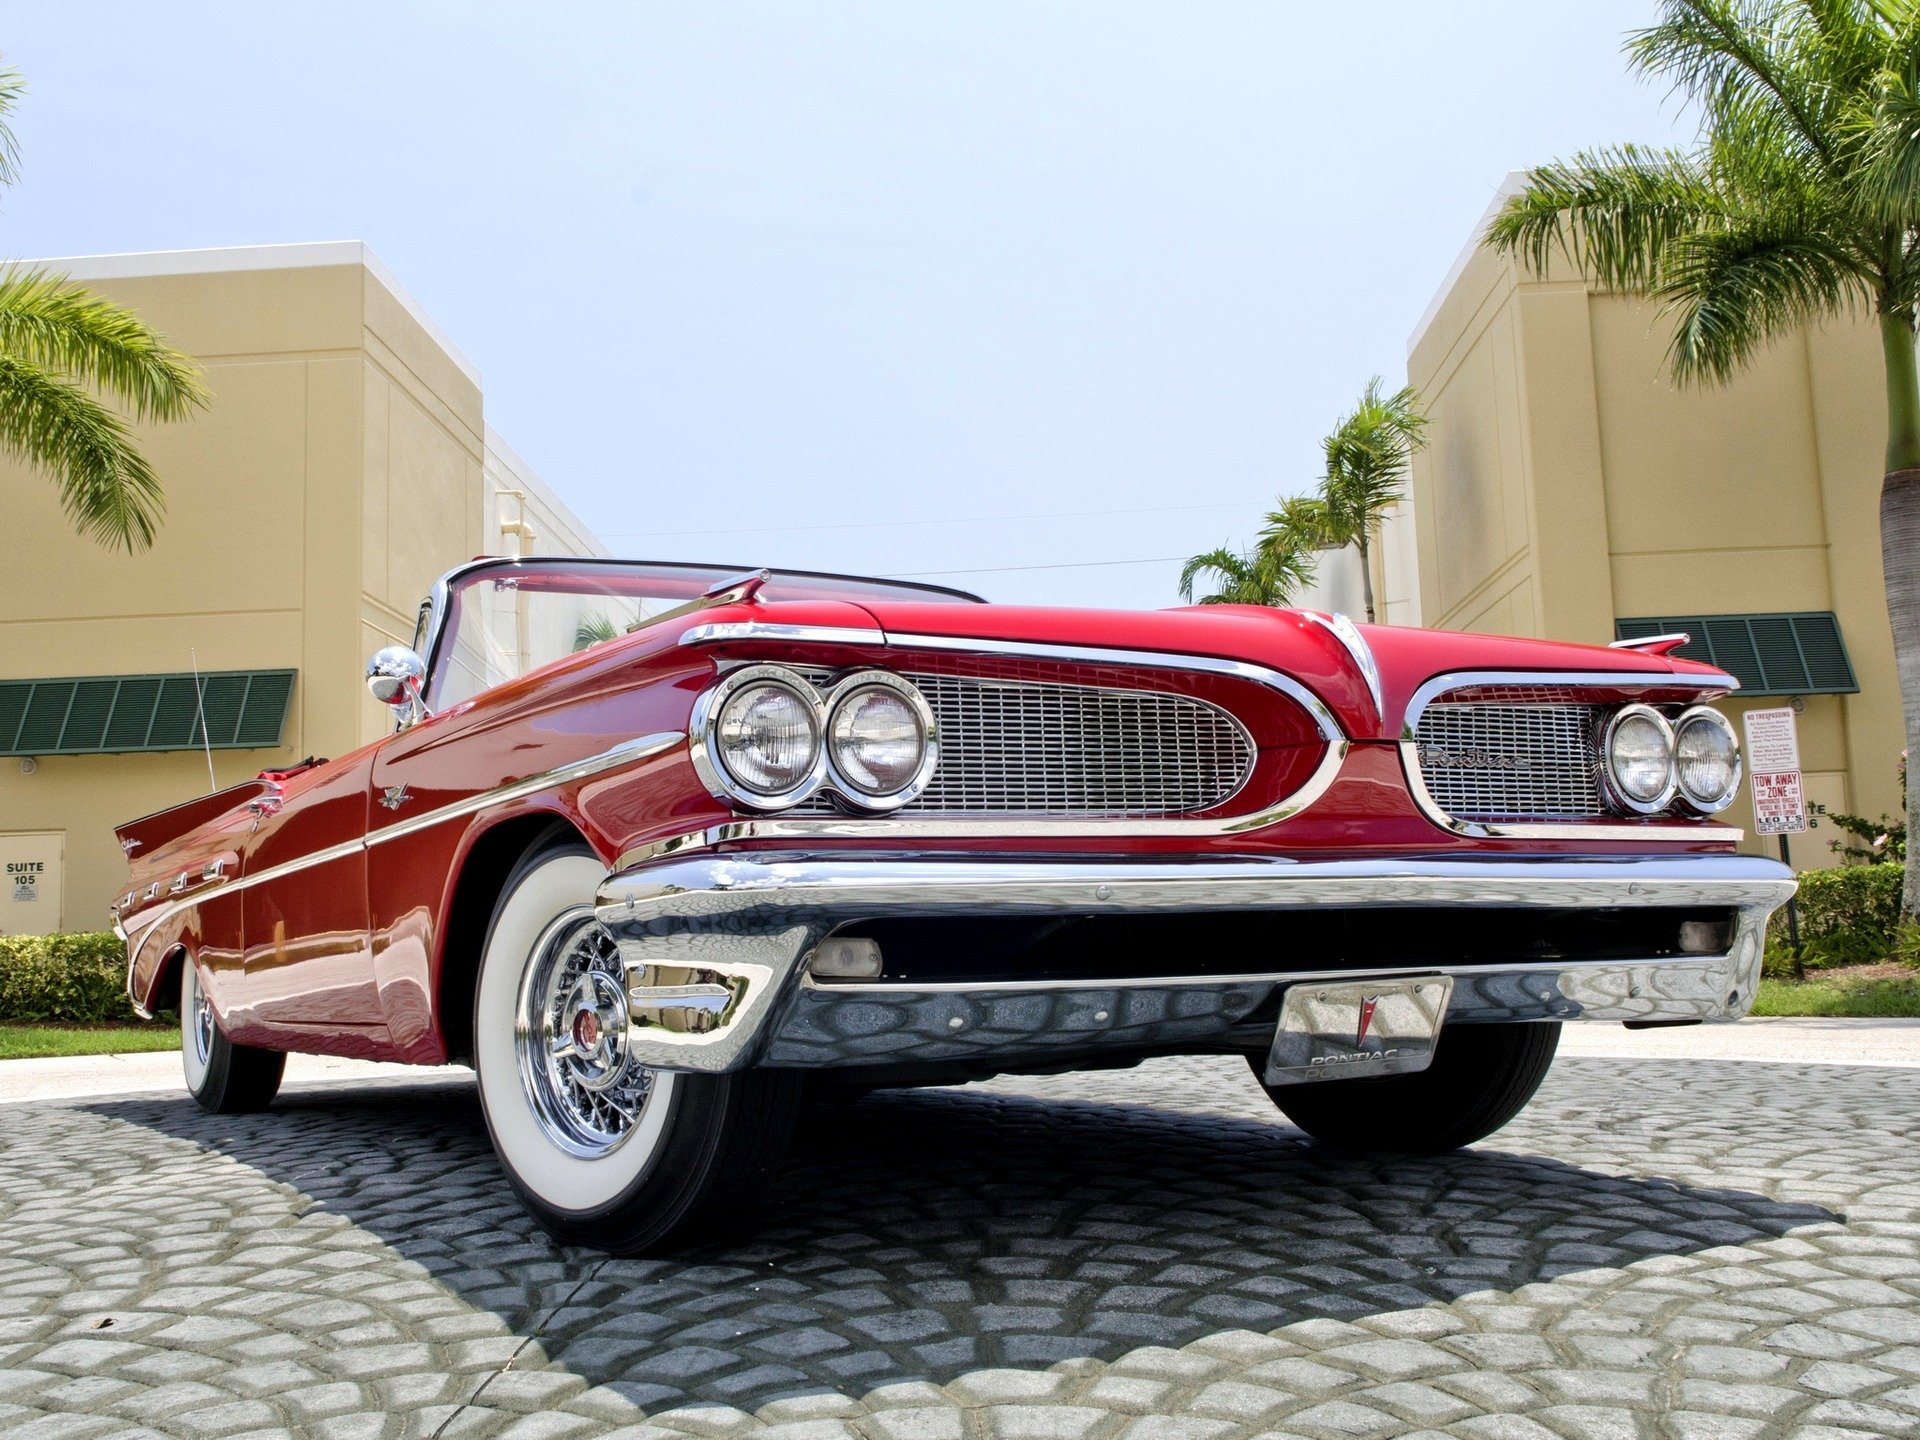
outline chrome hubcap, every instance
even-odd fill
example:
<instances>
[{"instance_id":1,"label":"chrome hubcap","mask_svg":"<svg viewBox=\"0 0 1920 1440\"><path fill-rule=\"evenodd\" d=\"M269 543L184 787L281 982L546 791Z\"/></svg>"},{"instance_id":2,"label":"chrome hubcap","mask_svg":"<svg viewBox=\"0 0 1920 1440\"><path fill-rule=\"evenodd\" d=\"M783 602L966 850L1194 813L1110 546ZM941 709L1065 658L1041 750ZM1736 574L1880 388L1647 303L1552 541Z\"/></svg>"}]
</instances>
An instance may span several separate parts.
<instances>
[{"instance_id":1,"label":"chrome hubcap","mask_svg":"<svg viewBox=\"0 0 1920 1440\"><path fill-rule=\"evenodd\" d=\"M196 1062L203 1066L209 1062L214 1033L214 1017L209 1000L196 986L194 991L190 1030L191 1040Z\"/></svg>"},{"instance_id":2,"label":"chrome hubcap","mask_svg":"<svg viewBox=\"0 0 1920 1440\"><path fill-rule=\"evenodd\" d=\"M646 1105L652 1086L652 1073L630 1062L627 1044L628 1009L623 965L612 937L587 913L563 917L548 929L530 961L523 980L516 1023L516 1045L522 1082L535 1115L550 1139L568 1153L591 1159L608 1153L625 1140Z\"/></svg>"}]
</instances>

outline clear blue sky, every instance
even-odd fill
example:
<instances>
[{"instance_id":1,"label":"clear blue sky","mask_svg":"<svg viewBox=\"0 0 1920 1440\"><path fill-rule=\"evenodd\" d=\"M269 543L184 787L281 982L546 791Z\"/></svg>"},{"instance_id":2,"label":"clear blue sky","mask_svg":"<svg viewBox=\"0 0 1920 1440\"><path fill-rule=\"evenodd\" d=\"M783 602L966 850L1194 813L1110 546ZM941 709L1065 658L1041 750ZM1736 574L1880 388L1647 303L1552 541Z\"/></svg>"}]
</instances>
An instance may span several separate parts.
<instances>
[{"instance_id":1,"label":"clear blue sky","mask_svg":"<svg viewBox=\"0 0 1920 1440\"><path fill-rule=\"evenodd\" d=\"M1315 479L1318 439L1374 372L1400 383L1409 334L1505 173L1593 142L1676 139L1681 127L1659 92L1626 76L1619 41L1653 16L1651 0L1331 6L1284 3L922 3L539 6L39 3L8 5L0 49L32 86L17 122L26 178L0 201L0 251L16 257L349 238L367 240L483 373L489 420L620 553L896 573L937 572L999 600L1110 605L1173 604L1177 563L1090 564L1176 556L1250 536L1267 501Z\"/></svg>"}]
</instances>

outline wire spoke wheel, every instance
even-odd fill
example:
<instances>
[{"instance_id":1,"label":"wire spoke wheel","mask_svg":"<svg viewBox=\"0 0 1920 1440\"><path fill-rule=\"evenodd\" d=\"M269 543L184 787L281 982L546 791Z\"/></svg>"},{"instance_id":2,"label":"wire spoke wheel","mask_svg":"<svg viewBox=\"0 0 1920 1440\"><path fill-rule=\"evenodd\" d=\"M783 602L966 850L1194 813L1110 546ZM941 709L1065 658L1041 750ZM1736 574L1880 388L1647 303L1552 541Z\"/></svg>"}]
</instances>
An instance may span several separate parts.
<instances>
[{"instance_id":1,"label":"wire spoke wheel","mask_svg":"<svg viewBox=\"0 0 1920 1440\"><path fill-rule=\"evenodd\" d=\"M514 1028L520 1079L536 1119L549 1140L570 1155L593 1160L612 1153L628 1138L648 1103L654 1086L654 1073L630 1061L627 1036L628 1016L624 966L613 938L584 910L562 915L543 934L527 964L521 984Z\"/></svg>"}]
</instances>

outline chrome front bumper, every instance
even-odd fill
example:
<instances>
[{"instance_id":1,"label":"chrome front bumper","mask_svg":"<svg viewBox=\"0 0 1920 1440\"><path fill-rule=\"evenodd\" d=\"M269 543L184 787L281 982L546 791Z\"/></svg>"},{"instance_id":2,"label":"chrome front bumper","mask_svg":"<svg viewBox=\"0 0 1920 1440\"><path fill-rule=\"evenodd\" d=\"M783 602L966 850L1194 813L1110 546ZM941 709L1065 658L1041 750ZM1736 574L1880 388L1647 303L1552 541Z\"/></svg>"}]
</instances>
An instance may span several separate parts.
<instances>
[{"instance_id":1,"label":"chrome front bumper","mask_svg":"<svg viewBox=\"0 0 1920 1440\"><path fill-rule=\"evenodd\" d=\"M705 856L663 860L609 876L598 894L595 914L615 937L627 967L630 1054L647 1067L718 1073L755 1065L810 1067L987 1061L1220 1044L1284 987L1303 980L1445 973L1455 978L1447 1023L1529 1020L1689 1021L1739 1018L1750 1007L1758 979L1767 917L1796 888L1792 872L1772 861L1742 856L1299 862L1259 859L1132 861ZM896 917L1055 916L1298 910L1323 906L1347 909L1400 906L1565 910L1635 907L1726 907L1736 912L1730 940L1721 954L1627 960L1404 966L1389 970L1277 971L1116 981L1019 981L955 985L815 981L804 970L815 944L843 924Z\"/></svg>"}]
</instances>

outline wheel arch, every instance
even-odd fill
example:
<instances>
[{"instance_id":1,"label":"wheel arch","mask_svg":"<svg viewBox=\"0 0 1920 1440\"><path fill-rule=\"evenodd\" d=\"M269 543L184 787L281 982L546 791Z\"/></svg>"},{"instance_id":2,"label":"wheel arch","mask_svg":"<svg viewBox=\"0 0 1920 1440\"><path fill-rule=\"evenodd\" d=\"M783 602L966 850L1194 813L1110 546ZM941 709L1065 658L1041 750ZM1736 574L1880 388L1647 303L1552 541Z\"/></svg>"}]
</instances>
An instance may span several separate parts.
<instances>
[{"instance_id":1,"label":"wheel arch","mask_svg":"<svg viewBox=\"0 0 1920 1440\"><path fill-rule=\"evenodd\" d=\"M155 977L148 990L145 1006L152 1013L179 1009L184 968L192 962L185 943L177 941L166 948L157 967Z\"/></svg>"},{"instance_id":2,"label":"wheel arch","mask_svg":"<svg viewBox=\"0 0 1920 1440\"><path fill-rule=\"evenodd\" d=\"M506 817L488 827L471 841L459 863L446 906L435 983L435 1017L448 1061L472 1060L472 1012L480 960L497 901L507 879L526 855L569 839L591 845L578 826L567 817L546 809Z\"/></svg>"}]
</instances>

